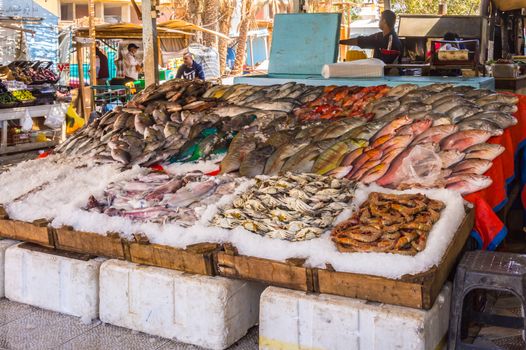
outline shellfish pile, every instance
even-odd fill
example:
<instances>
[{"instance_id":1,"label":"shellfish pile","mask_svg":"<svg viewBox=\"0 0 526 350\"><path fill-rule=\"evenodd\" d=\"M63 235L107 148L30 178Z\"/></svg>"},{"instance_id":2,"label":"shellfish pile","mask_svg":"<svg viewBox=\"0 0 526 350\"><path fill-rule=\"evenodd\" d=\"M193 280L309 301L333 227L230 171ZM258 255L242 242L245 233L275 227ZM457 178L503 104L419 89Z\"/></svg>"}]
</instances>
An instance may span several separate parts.
<instances>
[{"instance_id":1,"label":"shellfish pile","mask_svg":"<svg viewBox=\"0 0 526 350\"><path fill-rule=\"evenodd\" d=\"M332 232L332 239L336 244L339 251L344 252L387 252L408 255L414 255L425 249L428 235L434 224L439 220L441 211L445 206L443 202L431 199L422 194L402 194L402 195L373 192L352 217L336 226Z\"/></svg>"},{"instance_id":2,"label":"shellfish pile","mask_svg":"<svg viewBox=\"0 0 526 350\"><path fill-rule=\"evenodd\" d=\"M234 228L240 226L248 230L266 237L282 239L290 241L301 241L316 238L331 227L335 218L346 208L354 196L355 184L345 179L337 179L330 177L313 174L307 174L297 175L288 173L283 176L266 178L257 176L255 185L233 200L230 206L220 209L218 214L211 220L213 225L225 228Z\"/></svg>"}]
</instances>

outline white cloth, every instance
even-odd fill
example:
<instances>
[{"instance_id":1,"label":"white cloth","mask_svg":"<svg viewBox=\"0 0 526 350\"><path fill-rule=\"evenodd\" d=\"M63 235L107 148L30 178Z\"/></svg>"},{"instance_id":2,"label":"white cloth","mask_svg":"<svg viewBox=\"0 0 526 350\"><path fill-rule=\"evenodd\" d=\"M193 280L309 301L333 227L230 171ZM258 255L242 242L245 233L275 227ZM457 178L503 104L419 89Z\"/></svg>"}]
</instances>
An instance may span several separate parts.
<instances>
[{"instance_id":1,"label":"white cloth","mask_svg":"<svg viewBox=\"0 0 526 350\"><path fill-rule=\"evenodd\" d=\"M134 55L133 55L129 52L127 52L124 56L124 76L127 77L131 78L135 80L138 80L139 74L136 67L139 63L136 59Z\"/></svg>"}]
</instances>

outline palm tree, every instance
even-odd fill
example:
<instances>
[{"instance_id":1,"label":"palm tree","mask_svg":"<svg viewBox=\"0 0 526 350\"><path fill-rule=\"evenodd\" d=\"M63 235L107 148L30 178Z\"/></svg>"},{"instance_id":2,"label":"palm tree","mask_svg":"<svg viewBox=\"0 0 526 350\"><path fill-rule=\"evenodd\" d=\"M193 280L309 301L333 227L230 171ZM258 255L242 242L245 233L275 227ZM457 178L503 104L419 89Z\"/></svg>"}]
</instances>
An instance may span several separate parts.
<instances>
[{"instance_id":1,"label":"palm tree","mask_svg":"<svg viewBox=\"0 0 526 350\"><path fill-rule=\"evenodd\" d=\"M219 0L204 0L203 25L204 27L218 32L219 22L220 4ZM203 41L204 45L213 48L218 49L218 41L217 36L209 33L203 33Z\"/></svg>"},{"instance_id":2,"label":"palm tree","mask_svg":"<svg viewBox=\"0 0 526 350\"><path fill-rule=\"evenodd\" d=\"M239 27L239 32L235 63L232 72L233 75L241 74L243 70L243 66L245 62L246 58L246 43L248 35L249 25L250 20L252 15L252 0L242 0L241 15L241 21Z\"/></svg>"},{"instance_id":3,"label":"palm tree","mask_svg":"<svg viewBox=\"0 0 526 350\"><path fill-rule=\"evenodd\" d=\"M235 7L235 0L220 0L220 10L221 16L219 22L219 30L222 34L229 35L232 19L233 14ZM219 55L220 71L221 74L224 74L226 67L226 61L228 45L228 40L226 39L220 38L219 41L218 51Z\"/></svg>"}]
</instances>

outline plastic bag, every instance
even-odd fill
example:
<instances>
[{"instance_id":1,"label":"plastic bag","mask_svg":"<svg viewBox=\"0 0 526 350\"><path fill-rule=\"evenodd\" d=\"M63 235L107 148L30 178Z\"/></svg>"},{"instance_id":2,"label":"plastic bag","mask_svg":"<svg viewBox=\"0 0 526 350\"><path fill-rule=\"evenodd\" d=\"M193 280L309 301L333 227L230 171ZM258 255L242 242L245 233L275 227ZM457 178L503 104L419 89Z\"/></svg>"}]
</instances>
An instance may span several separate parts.
<instances>
[{"instance_id":1,"label":"plastic bag","mask_svg":"<svg viewBox=\"0 0 526 350\"><path fill-rule=\"evenodd\" d=\"M217 51L218 50L195 43L188 45L188 51L193 55L196 62L202 65L205 75L205 79L207 80L219 77L220 76L219 67L219 55Z\"/></svg>"},{"instance_id":2,"label":"plastic bag","mask_svg":"<svg viewBox=\"0 0 526 350\"><path fill-rule=\"evenodd\" d=\"M28 110L26 108L25 114L20 120L21 130L25 132L31 131L33 127L33 121L30 114Z\"/></svg>"},{"instance_id":3,"label":"plastic bag","mask_svg":"<svg viewBox=\"0 0 526 350\"><path fill-rule=\"evenodd\" d=\"M433 186L442 179L442 163L441 159L437 153L437 146L430 143L429 144L417 145L412 149L408 156L403 159L400 171L402 176L400 178L404 179L400 185L407 186L416 185L416 187L429 187Z\"/></svg>"},{"instance_id":4,"label":"plastic bag","mask_svg":"<svg viewBox=\"0 0 526 350\"><path fill-rule=\"evenodd\" d=\"M51 107L50 111L45 120L44 125L45 125L53 129L56 129L61 127L65 120L65 112L61 107L60 105L55 105Z\"/></svg>"}]
</instances>

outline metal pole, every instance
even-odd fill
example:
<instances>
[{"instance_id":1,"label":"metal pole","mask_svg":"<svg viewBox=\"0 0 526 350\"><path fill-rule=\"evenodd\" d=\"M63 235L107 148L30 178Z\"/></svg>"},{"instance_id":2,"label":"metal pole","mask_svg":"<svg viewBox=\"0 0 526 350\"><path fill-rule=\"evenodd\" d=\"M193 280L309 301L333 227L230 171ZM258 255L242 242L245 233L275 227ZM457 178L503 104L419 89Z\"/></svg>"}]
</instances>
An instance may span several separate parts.
<instances>
[{"instance_id":1,"label":"metal pole","mask_svg":"<svg viewBox=\"0 0 526 350\"><path fill-rule=\"evenodd\" d=\"M80 104L80 116L87 120L86 116L85 116L84 93L84 77L83 62L82 47L81 43L77 42L76 45L77 56L77 60L79 75L79 91L78 96Z\"/></svg>"},{"instance_id":2,"label":"metal pole","mask_svg":"<svg viewBox=\"0 0 526 350\"><path fill-rule=\"evenodd\" d=\"M90 84L93 86L97 84L96 71L96 37L94 21L95 13L95 5L94 0L88 0L89 27L90 49Z\"/></svg>"},{"instance_id":3,"label":"metal pole","mask_svg":"<svg viewBox=\"0 0 526 350\"><path fill-rule=\"evenodd\" d=\"M157 16L156 7L156 0L143 0L142 3L143 25L143 46L144 60L143 60L145 80L145 86L159 83L158 56L158 48L157 31L156 20Z\"/></svg>"},{"instance_id":4,"label":"metal pole","mask_svg":"<svg viewBox=\"0 0 526 350\"><path fill-rule=\"evenodd\" d=\"M391 10L391 1L389 0L384 0L384 10Z\"/></svg>"}]
</instances>

